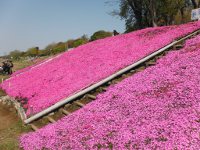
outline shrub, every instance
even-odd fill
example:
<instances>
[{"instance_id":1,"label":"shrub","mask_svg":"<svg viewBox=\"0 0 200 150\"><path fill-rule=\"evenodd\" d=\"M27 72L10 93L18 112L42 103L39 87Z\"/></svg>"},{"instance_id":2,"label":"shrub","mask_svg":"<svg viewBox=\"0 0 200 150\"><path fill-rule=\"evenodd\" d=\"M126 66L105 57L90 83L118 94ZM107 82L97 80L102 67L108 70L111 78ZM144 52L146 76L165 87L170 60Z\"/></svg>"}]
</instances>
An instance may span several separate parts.
<instances>
[{"instance_id":1,"label":"shrub","mask_svg":"<svg viewBox=\"0 0 200 150\"><path fill-rule=\"evenodd\" d=\"M101 30L96 32L91 36L90 40L93 41L100 39L101 39L112 36L112 32L107 32L103 30Z\"/></svg>"}]
</instances>

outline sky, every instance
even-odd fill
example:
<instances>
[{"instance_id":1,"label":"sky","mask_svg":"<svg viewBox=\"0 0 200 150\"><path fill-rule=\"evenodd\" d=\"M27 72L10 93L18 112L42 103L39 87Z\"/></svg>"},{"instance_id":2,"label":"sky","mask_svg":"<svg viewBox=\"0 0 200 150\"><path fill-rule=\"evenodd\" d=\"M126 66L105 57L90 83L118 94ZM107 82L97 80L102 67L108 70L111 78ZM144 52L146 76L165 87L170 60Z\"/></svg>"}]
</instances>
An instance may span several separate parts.
<instances>
[{"instance_id":1,"label":"sky","mask_svg":"<svg viewBox=\"0 0 200 150\"><path fill-rule=\"evenodd\" d=\"M29 48L37 46L41 49L53 42L68 41L66 40L80 37L84 34L91 36L95 32L99 30L113 31L115 29L119 32L124 32L125 28L124 23L120 18L111 16L109 13L114 9L118 9L118 6L115 2L111 5L105 2L109 0L0 0L0 55L4 55L8 54L11 50L21 50L23 51Z\"/></svg>"}]
</instances>

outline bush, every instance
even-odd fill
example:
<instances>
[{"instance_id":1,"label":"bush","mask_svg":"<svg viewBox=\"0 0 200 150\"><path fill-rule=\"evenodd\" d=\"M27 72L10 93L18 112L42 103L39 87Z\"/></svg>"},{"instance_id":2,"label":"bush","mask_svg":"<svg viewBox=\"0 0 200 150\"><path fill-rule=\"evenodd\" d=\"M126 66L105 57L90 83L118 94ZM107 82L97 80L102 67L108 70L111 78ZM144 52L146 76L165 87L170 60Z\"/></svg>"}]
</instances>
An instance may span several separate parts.
<instances>
[{"instance_id":1,"label":"bush","mask_svg":"<svg viewBox=\"0 0 200 150\"><path fill-rule=\"evenodd\" d=\"M73 44L75 40L71 39L66 42L68 46L68 48L73 48Z\"/></svg>"},{"instance_id":2,"label":"bush","mask_svg":"<svg viewBox=\"0 0 200 150\"><path fill-rule=\"evenodd\" d=\"M60 43L52 43L46 46L46 48L40 52L40 56L45 56L53 54L57 54L63 52L68 49L67 47L67 43L63 42L58 42Z\"/></svg>"},{"instance_id":3,"label":"bush","mask_svg":"<svg viewBox=\"0 0 200 150\"><path fill-rule=\"evenodd\" d=\"M100 39L101 39L112 36L112 32L108 32L103 30L101 30L96 32L91 36L90 40L93 41Z\"/></svg>"},{"instance_id":4,"label":"bush","mask_svg":"<svg viewBox=\"0 0 200 150\"><path fill-rule=\"evenodd\" d=\"M78 39L73 42L73 47L78 47L79 46L87 43L88 42L83 39Z\"/></svg>"},{"instance_id":5,"label":"bush","mask_svg":"<svg viewBox=\"0 0 200 150\"><path fill-rule=\"evenodd\" d=\"M37 47L32 47L34 48L29 48L26 52L25 56L27 56L34 57L39 55L39 48Z\"/></svg>"},{"instance_id":6,"label":"bush","mask_svg":"<svg viewBox=\"0 0 200 150\"><path fill-rule=\"evenodd\" d=\"M61 42L57 43L52 49L52 53L54 54L57 54L63 52L67 49L66 43Z\"/></svg>"},{"instance_id":7,"label":"bush","mask_svg":"<svg viewBox=\"0 0 200 150\"><path fill-rule=\"evenodd\" d=\"M11 58L16 59L20 59L20 56L21 58L24 54L25 53L18 50L13 50L15 51L11 51L9 55Z\"/></svg>"}]
</instances>

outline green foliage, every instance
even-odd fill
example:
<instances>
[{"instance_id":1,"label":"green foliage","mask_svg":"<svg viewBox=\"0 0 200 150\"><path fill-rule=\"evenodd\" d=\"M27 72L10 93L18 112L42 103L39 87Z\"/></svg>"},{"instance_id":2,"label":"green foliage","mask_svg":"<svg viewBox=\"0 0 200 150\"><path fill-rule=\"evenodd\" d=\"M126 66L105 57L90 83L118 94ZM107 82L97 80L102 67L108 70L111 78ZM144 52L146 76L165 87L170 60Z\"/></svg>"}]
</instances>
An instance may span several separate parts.
<instances>
[{"instance_id":1,"label":"green foliage","mask_svg":"<svg viewBox=\"0 0 200 150\"><path fill-rule=\"evenodd\" d=\"M83 39L78 39L73 42L73 47L77 47L83 44L84 44L84 43Z\"/></svg>"},{"instance_id":2,"label":"green foliage","mask_svg":"<svg viewBox=\"0 0 200 150\"><path fill-rule=\"evenodd\" d=\"M11 58L16 59L20 59L20 56L21 58L24 54L25 53L18 50L13 50L15 51L11 51L9 55Z\"/></svg>"},{"instance_id":3,"label":"green foliage","mask_svg":"<svg viewBox=\"0 0 200 150\"><path fill-rule=\"evenodd\" d=\"M75 40L71 39L66 42L68 47L69 48L73 48L73 45L74 41Z\"/></svg>"},{"instance_id":4,"label":"green foliage","mask_svg":"<svg viewBox=\"0 0 200 150\"><path fill-rule=\"evenodd\" d=\"M84 35L79 38L75 39L69 39L68 41L64 42L52 43L48 45L42 50L39 49L39 47L33 47L28 49L27 51L23 52L22 52L18 50L12 51L8 56L8 58L12 57L14 59L20 59L22 57L28 57L45 56L54 55L65 51L69 49L70 48L74 48L87 43L89 42L89 37L88 39L87 35ZM95 38L98 39L110 36L112 36L112 33L103 31L100 31L100 33L97 33Z\"/></svg>"},{"instance_id":5,"label":"green foliage","mask_svg":"<svg viewBox=\"0 0 200 150\"><path fill-rule=\"evenodd\" d=\"M57 54L63 52L67 50L67 43L63 42L58 42L60 43L52 43L46 46L46 48L40 52L40 56L45 56L53 54Z\"/></svg>"},{"instance_id":6,"label":"green foliage","mask_svg":"<svg viewBox=\"0 0 200 150\"><path fill-rule=\"evenodd\" d=\"M75 47L75 48L79 46L87 43L88 41L85 40L80 38L81 39L76 39L73 43L73 47Z\"/></svg>"},{"instance_id":7,"label":"green foliage","mask_svg":"<svg viewBox=\"0 0 200 150\"><path fill-rule=\"evenodd\" d=\"M101 30L96 32L91 36L90 40L93 41L100 39L101 39L112 36L112 34L113 33L109 32L103 30Z\"/></svg>"},{"instance_id":8,"label":"green foliage","mask_svg":"<svg viewBox=\"0 0 200 150\"><path fill-rule=\"evenodd\" d=\"M63 52L67 49L66 44L67 43L60 42L56 44L55 47L52 48L52 53L55 54Z\"/></svg>"},{"instance_id":9,"label":"green foliage","mask_svg":"<svg viewBox=\"0 0 200 150\"><path fill-rule=\"evenodd\" d=\"M54 43L51 43L45 47L45 50L52 49L56 46L56 43L52 42Z\"/></svg>"},{"instance_id":10,"label":"green foliage","mask_svg":"<svg viewBox=\"0 0 200 150\"><path fill-rule=\"evenodd\" d=\"M29 56L34 57L39 55L39 48L37 47L31 47L33 48L29 48L26 52L25 56Z\"/></svg>"},{"instance_id":11,"label":"green foliage","mask_svg":"<svg viewBox=\"0 0 200 150\"><path fill-rule=\"evenodd\" d=\"M188 14L188 9L192 7L192 0L120 0L118 1L119 5L119 11L115 11L111 14L113 15L118 15L121 19L125 20L125 23L127 32L148 27L156 26L169 25L177 23L176 18L179 13L181 18L179 22L182 23L187 21L185 21L186 11Z\"/></svg>"},{"instance_id":12,"label":"green foliage","mask_svg":"<svg viewBox=\"0 0 200 150\"><path fill-rule=\"evenodd\" d=\"M84 35L79 38L74 40L72 39L71 39L66 42L69 49L70 48L74 48L87 43L89 42L89 40L87 36L88 35Z\"/></svg>"},{"instance_id":13,"label":"green foliage","mask_svg":"<svg viewBox=\"0 0 200 150\"><path fill-rule=\"evenodd\" d=\"M21 149L19 147L19 137L20 135L31 131L30 127L26 126L24 126L24 124L20 121L16 121L12 123L14 124L13 125L9 125L6 129L0 130L0 140L1 138L0 146L0 150L17 150Z\"/></svg>"},{"instance_id":14,"label":"green foliage","mask_svg":"<svg viewBox=\"0 0 200 150\"><path fill-rule=\"evenodd\" d=\"M40 50L39 52L39 56L47 56L51 55L51 53L49 49L43 49L45 50Z\"/></svg>"},{"instance_id":15,"label":"green foliage","mask_svg":"<svg viewBox=\"0 0 200 150\"><path fill-rule=\"evenodd\" d=\"M159 1L157 8L157 12L159 12L157 16L157 21L159 26L159 24L167 25L174 24L176 22L175 17L177 15L180 10L180 9L185 7L185 1L183 0L175 0L177 1L171 0L161 0L163 1Z\"/></svg>"}]
</instances>

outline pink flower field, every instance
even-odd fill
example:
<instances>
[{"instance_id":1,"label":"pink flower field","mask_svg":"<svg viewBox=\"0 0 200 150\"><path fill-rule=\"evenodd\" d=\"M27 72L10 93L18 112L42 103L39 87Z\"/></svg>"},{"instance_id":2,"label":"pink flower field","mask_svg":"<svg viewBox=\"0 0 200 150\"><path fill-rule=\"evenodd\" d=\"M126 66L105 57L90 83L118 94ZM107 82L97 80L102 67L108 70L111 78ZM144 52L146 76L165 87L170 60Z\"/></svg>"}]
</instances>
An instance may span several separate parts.
<instances>
[{"instance_id":1,"label":"pink flower field","mask_svg":"<svg viewBox=\"0 0 200 150\"><path fill-rule=\"evenodd\" d=\"M20 70L18 70L12 74L12 77L18 76L20 74L30 70L34 68L38 67L42 65L44 65L49 62L58 57L61 55L62 55L62 53L57 55L53 57L52 57L42 60L38 59L40 58L36 58L36 60L33 60L37 62L33 65L25 68L24 68Z\"/></svg>"},{"instance_id":2,"label":"pink flower field","mask_svg":"<svg viewBox=\"0 0 200 150\"><path fill-rule=\"evenodd\" d=\"M121 69L141 59L151 53L161 48L170 43L174 40L194 31L200 28L200 22L195 22L178 26L172 26L153 28L149 28L131 33L92 42L65 53L56 58L37 66L27 68L14 74L11 78L6 81L0 86L6 91L8 95L19 99L25 109L28 116L35 114L55 104L64 98L68 97L89 86L111 75Z\"/></svg>"},{"instance_id":3,"label":"pink flower field","mask_svg":"<svg viewBox=\"0 0 200 150\"><path fill-rule=\"evenodd\" d=\"M26 150L59 149L65 150L100 149L112 149L119 150L140 149L151 150L155 149L160 150L199 150L200 148L200 36L195 38L188 40L182 50L170 52L169 54L159 60L156 65L148 68L143 71L136 74L109 88L107 92L99 95L96 100L90 103L83 108L53 124L51 124L35 132L23 135L20 139L22 148ZM131 36L131 34L125 36Z\"/></svg>"}]
</instances>

